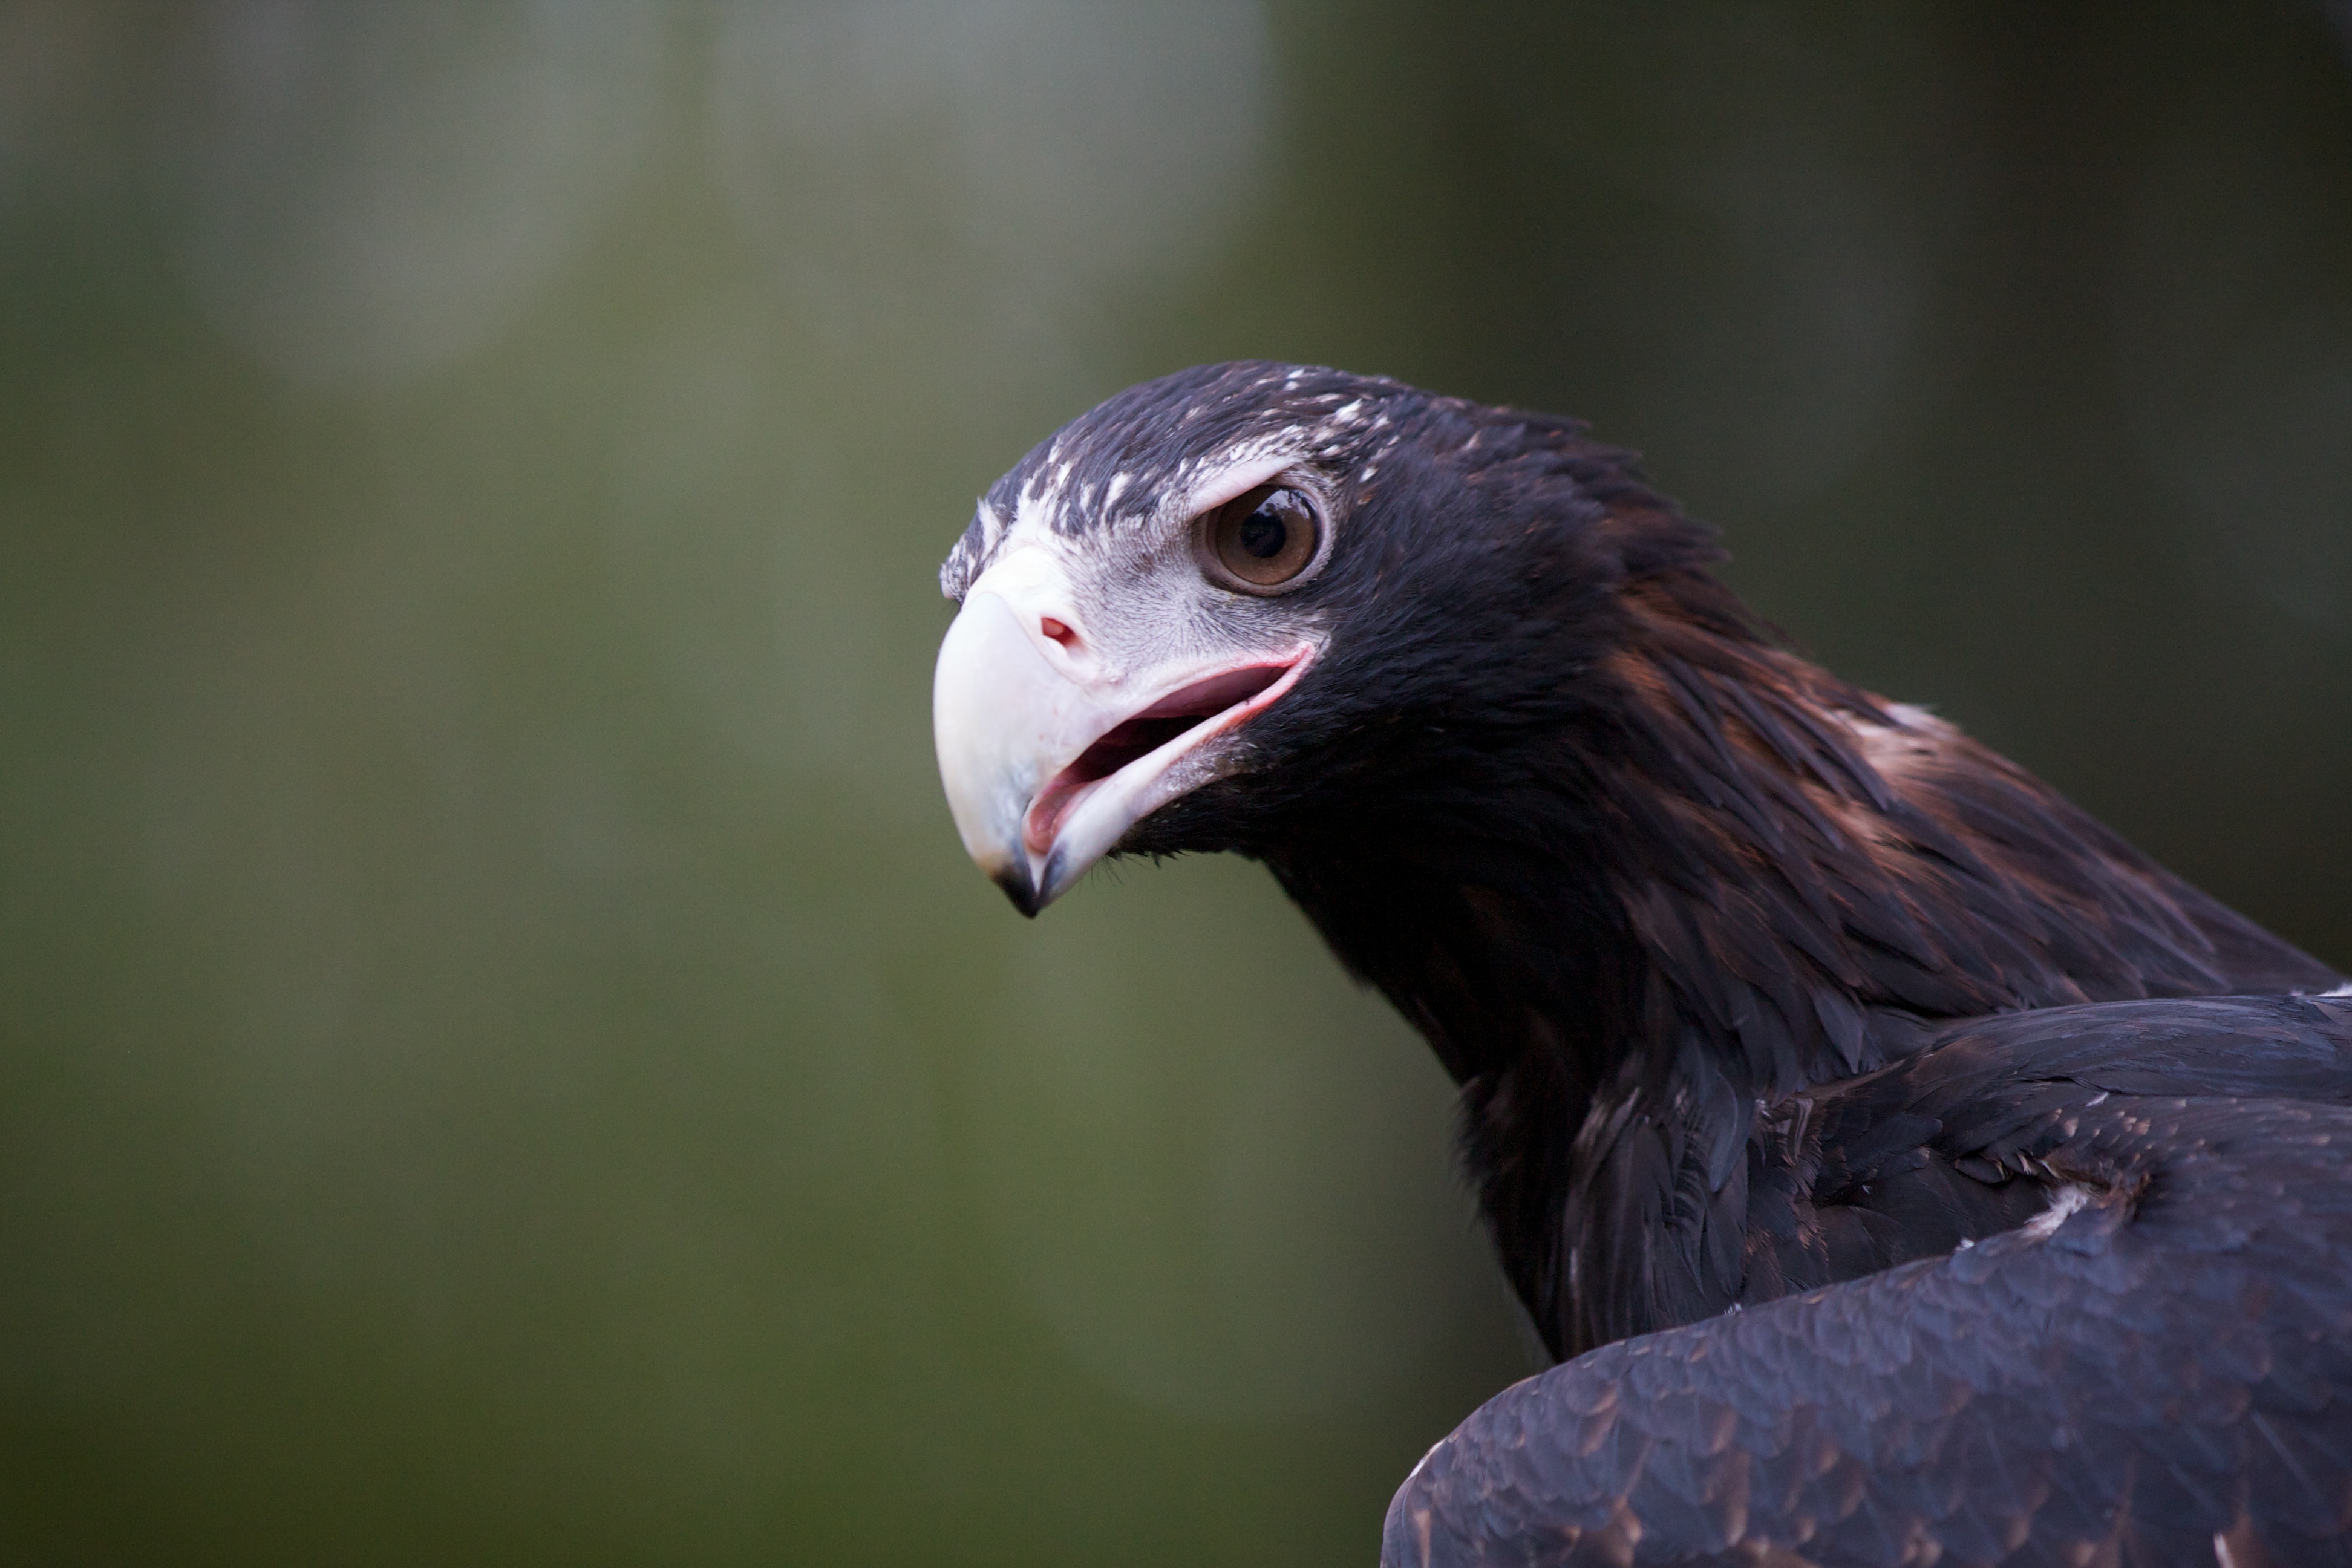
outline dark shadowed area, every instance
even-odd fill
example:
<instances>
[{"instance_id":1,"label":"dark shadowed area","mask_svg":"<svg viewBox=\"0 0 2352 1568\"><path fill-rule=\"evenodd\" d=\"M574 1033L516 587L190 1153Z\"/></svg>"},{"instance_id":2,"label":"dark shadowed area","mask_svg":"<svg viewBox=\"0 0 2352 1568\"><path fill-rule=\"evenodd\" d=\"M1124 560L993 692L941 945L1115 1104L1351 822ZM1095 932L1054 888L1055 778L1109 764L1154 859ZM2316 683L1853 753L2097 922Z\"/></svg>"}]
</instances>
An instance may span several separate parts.
<instances>
[{"instance_id":1,"label":"dark shadowed area","mask_svg":"<svg viewBox=\"0 0 2352 1568\"><path fill-rule=\"evenodd\" d=\"M2041 773L2170 866L2338 966L2352 954L2352 9L2312 4L1826 7L893 0L825 5L0 1L0 1559L47 1563L1364 1563L1412 1460L1480 1400L1536 1364L1449 1164L1450 1088L1418 1040L1344 976L1260 869L1234 861L1116 870L1024 923L961 852L930 758L930 659L950 616L932 576L982 490L1052 426L1136 379L1227 356L1313 361L1589 417L1728 538L1735 584L1841 674L1938 710Z\"/></svg>"}]
</instances>

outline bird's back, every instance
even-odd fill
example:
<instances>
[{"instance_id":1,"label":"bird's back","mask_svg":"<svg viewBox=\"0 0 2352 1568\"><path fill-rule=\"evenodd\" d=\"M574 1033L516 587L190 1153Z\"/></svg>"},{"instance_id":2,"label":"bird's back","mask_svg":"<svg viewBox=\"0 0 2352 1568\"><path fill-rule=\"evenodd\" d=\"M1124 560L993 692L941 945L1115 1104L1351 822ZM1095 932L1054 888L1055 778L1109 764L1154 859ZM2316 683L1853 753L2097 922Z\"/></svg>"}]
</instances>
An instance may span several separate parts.
<instances>
[{"instance_id":1,"label":"bird's back","mask_svg":"<svg viewBox=\"0 0 2352 1568\"><path fill-rule=\"evenodd\" d=\"M2111 1003L2005 1016L1954 1026L1901 1064L1765 1107L1751 1150L1748 1301L1703 1321L1610 1343L1498 1395L1430 1454L1391 1504L1383 1562L1419 1568L1484 1563L2313 1563L2352 1559L2352 997L2223 998Z\"/></svg>"}]
</instances>

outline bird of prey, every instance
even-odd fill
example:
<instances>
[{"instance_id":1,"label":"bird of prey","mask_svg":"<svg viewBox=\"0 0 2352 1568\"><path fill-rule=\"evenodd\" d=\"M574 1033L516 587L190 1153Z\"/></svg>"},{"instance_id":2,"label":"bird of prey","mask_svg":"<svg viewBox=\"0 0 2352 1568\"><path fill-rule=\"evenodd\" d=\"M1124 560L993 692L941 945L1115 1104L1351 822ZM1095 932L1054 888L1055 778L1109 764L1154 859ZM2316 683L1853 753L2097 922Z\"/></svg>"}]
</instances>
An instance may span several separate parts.
<instances>
[{"instance_id":1,"label":"bird of prey","mask_svg":"<svg viewBox=\"0 0 2352 1568\"><path fill-rule=\"evenodd\" d=\"M1347 966L1417 1026L1461 1089L1463 1157L1508 1280L1559 1364L1498 1394L1428 1453L1390 1507L1385 1563L2138 1564L2352 1563L2352 991L2343 975L2198 891L1944 719L1852 686L1790 651L1710 574L1717 541L1576 421L1466 402L1326 368L1237 362L1135 386L1062 427L992 487L940 574L957 613L936 667L935 731L946 795L967 850L1033 916L1104 856L1229 850L1265 863Z\"/></svg>"}]
</instances>

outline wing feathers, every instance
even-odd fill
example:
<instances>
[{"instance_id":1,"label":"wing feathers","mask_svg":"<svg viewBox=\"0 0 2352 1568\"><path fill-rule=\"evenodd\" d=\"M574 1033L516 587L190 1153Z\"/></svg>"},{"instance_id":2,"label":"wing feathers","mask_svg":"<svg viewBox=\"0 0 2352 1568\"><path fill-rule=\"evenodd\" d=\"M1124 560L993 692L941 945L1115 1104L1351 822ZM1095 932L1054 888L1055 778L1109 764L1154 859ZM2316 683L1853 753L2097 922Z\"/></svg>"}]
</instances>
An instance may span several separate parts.
<instances>
[{"instance_id":1,"label":"wing feathers","mask_svg":"<svg viewBox=\"0 0 2352 1568\"><path fill-rule=\"evenodd\" d=\"M1774 1107L1748 1142L1747 1289L1914 1243L1957 1192L2027 1223L1965 1247L1599 1349L1500 1394L1432 1453L1391 1506L1383 1561L1400 1564L1625 1563L1787 1564L2352 1563L2352 1004L2305 998L2121 1003L1977 1020L1896 1067ZM1674 1166L1702 1229L1724 1218L1697 1196L1708 1163L1676 1154L1671 1121L1632 1113L1615 1122L1624 1173ZM2055 1183L2079 1204L2042 1213Z\"/></svg>"}]
</instances>

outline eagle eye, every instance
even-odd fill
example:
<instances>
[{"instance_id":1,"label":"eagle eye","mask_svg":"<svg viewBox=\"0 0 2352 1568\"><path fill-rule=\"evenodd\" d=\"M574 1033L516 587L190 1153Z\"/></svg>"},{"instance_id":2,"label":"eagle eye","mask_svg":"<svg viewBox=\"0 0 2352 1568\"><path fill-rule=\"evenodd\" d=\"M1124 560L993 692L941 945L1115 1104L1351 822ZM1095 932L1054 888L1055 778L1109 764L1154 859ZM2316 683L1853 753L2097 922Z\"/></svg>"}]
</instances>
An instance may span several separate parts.
<instances>
[{"instance_id":1,"label":"eagle eye","mask_svg":"<svg viewBox=\"0 0 2352 1568\"><path fill-rule=\"evenodd\" d=\"M1302 489L1271 484L1255 489L1212 513L1204 540L1208 564L1224 585L1244 592L1263 593L1283 587L1298 578L1320 555L1321 523L1314 502Z\"/></svg>"}]
</instances>

